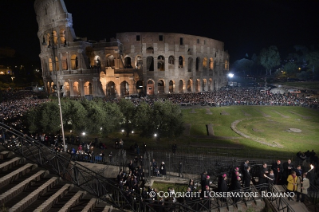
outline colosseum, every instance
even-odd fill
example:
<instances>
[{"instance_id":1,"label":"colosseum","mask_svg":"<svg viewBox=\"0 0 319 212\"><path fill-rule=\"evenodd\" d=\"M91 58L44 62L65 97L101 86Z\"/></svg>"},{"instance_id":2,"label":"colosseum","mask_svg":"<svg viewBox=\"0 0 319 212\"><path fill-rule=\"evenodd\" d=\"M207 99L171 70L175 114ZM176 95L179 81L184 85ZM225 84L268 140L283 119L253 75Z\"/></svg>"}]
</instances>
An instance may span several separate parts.
<instances>
[{"instance_id":1,"label":"colosseum","mask_svg":"<svg viewBox=\"0 0 319 212\"><path fill-rule=\"evenodd\" d=\"M41 48L40 57L45 88L48 93L54 93L54 84L62 85L63 95L69 97L87 96L100 97L122 97L133 94L146 95L158 95L162 94L210 91L216 90L227 84L227 73L229 69L229 55L224 49L224 42L204 37L177 33L147 32L137 32L117 33L115 38L111 38L109 43L105 40L94 41L84 38L76 37L73 27L72 15L67 10L63 0L36 0L34 4L38 25L38 36Z\"/></svg>"}]
</instances>

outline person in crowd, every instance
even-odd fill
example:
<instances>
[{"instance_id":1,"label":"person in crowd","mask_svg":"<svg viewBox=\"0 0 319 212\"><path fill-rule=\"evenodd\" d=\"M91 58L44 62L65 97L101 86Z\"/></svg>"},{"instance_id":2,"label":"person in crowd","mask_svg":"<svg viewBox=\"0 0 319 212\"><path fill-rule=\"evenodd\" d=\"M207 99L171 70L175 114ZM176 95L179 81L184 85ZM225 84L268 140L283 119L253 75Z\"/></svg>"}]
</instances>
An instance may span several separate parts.
<instances>
[{"instance_id":1,"label":"person in crowd","mask_svg":"<svg viewBox=\"0 0 319 212\"><path fill-rule=\"evenodd\" d=\"M275 180L275 178L274 171L272 170L270 170L268 177L268 183L270 184L274 184Z\"/></svg>"},{"instance_id":2,"label":"person in crowd","mask_svg":"<svg viewBox=\"0 0 319 212\"><path fill-rule=\"evenodd\" d=\"M274 184L275 184L279 185L281 182L281 180L283 172L283 167L280 160L277 160L276 163L273 164L271 169L274 171L275 176L275 180Z\"/></svg>"},{"instance_id":3,"label":"person in crowd","mask_svg":"<svg viewBox=\"0 0 319 212\"><path fill-rule=\"evenodd\" d=\"M291 159L287 159L289 160L283 164L283 178L282 176L283 181L286 181L282 183L285 184L287 184L287 181L284 179L288 179L287 178L291 173L291 172L294 168L294 166L291 161Z\"/></svg>"},{"instance_id":4,"label":"person in crowd","mask_svg":"<svg viewBox=\"0 0 319 212\"><path fill-rule=\"evenodd\" d=\"M296 169L294 170L297 176L302 176L303 172L301 166L302 165L298 165Z\"/></svg>"},{"instance_id":5,"label":"person in crowd","mask_svg":"<svg viewBox=\"0 0 319 212\"><path fill-rule=\"evenodd\" d=\"M178 168L179 172L179 177L183 177L182 173L182 169L183 167L182 161L180 161L179 164Z\"/></svg>"},{"instance_id":6,"label":"person in crowd","mask_svg":"<svg viewBox=\"0 0 319 212\"><path fill-rule=\"evenodd\" d=\"M249 165L244 171L243 178L244 176L243 181L244 188L245 187L250 187L250 183L252 178L250 173L250 169L251 169Z\"/></svg>"},{"instance_id":7,"label":"person in crowd","mask_svg":"<svg viewBox=\"0 0 319 212\"><path fill-rule=\"evenodd\" d=\"M266 163L264 163L260 171L259 176L259 184L263 184L267 183L268 179L267 176L269 172L268 173L268 168Z\"/></svg>"},{"instance_id":8,"label":"person in crowd","mask_svg":"<svg viewBox=\"0 0 319 212\"><path fill-rule=\"evenodd\" d=\"M287 192L292 192L294 193L297 189L297 176L295 171L292 171L290 175L289 175L287 179L288 183L287 188ZM288 199L289 201L293 201L293 198L292 200L291 195L289 195Z\"/></svg>"},{"instance_id":9,"label":"person in crowd","mask_svg":"<svg viewBox=\"0 0 319 212\"><path fill-rule=\"evenodd\" d=\"M166 171L165 164L163 161L160 166L160 174L164 176L166 175Z\"/></svg>"},{"instance_id":10,"label":"person in crowd","mask_svg":"<svg viewBox=\"0 0 319 212\"><path fill-rule=\"evenodd\" d=\"M301 199L301 202L304 202L305 198L305 196L306 196L308 192L308 188L310 187L310 183L308 178L307 177L307 173L303 173L303 176L298 176L297 179L297 201L298 203ZM300 200L300 196L301 194L301 198Z\"/></svg>"}]
</instances>

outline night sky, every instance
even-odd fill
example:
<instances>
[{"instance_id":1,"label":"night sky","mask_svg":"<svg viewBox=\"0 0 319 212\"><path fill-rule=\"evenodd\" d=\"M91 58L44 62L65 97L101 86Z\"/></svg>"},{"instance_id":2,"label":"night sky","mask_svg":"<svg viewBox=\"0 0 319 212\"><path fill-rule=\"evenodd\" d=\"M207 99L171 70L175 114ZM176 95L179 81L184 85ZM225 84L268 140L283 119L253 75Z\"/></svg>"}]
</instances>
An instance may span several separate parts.
<instances>
[{"instance_id":1,"label":"night sky","mask_svg":"<svg viewBox=\"0 0 319 212\"><path fill-rule=\"evenodd\" d=\"M314 45L319 45L319 1L302 0L280 1L266 1L256 0L252 1L226 0L217 1L211 0L185 0L181 1L129 0L65 0L68 12L72 13L75 32L77 36L95 40L107 39L115 37L115 33L135 31L144 32L172 32L189 34L207 37L223 41L230 55L231 63L244 57L247 53L250 58L254 52L258 54L262 48L272 45L276 45L281 53L282 58L289 52L293 51L293 46L296 44L309 46ZM33 60L39 60L40 46L37 36L38 29L32 0L0 0L0 26L1 32L0 47L12 47L19 53L28 57Z\"/></svg>"}]
</instances>

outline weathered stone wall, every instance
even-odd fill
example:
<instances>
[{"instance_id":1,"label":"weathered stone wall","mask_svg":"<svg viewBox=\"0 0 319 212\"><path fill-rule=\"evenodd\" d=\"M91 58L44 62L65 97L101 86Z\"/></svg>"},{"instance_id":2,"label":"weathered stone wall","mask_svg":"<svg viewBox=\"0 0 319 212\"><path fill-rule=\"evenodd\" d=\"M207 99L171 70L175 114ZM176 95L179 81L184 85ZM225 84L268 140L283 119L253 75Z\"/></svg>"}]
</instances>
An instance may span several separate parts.
<instances>
[{"instance_id":1,"label":"weathered stone wall","mask_svg":"<svg viewBox=\"0 0 319 212\"><path fill-rule=\"evenodd\" d=\"M43 77L47 92L54 92L53 85L58 82L63 86L64 96L82 96L86 95L101 96L123 96L131 94L144 93L150 95L166 93L176 93L210 91L217 89L227 84L227 78L229 55L224 50L223 42L208 38L190 35L174 33L162 33L138 32L118 33L116 38L108 42L104 40L98 42L76 37L73 27L72 15L68 13L63 0L36 0L34 5L39 27L38 33L41 49L40 55Z\"/></svg>"}]
</instances>

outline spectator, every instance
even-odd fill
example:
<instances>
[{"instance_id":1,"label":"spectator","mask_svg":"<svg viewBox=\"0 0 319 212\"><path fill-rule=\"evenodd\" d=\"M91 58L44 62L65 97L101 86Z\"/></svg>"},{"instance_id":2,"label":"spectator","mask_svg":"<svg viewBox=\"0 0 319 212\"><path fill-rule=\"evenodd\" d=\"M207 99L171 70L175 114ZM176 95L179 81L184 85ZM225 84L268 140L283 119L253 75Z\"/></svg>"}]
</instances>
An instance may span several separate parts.
<instances>
[{"instance_id":1,"label":"spectator","mask_svg":"<svg viewBox=\"0 0 319 212\"><path fill-rule=\"evenodd\" d=\"M299 202L299 200L301 200L301 202L304 202L305 198L306 194L307 196L308 190L308 189L310 186L309 180L308 180L306 172L305 174L304 172L303 176L298 176L297 181L297 202ZM301 199L300 199L300 195L301 195Z\"/></svg>"},{"instance_id":2,"label":"spectator","mask_svg":"<svg viewBox=\"0 0 319 212\"><path fill-rule=\"evenodd\" d=\"M292 192L294 193L297 189L297 179L296 172L294 171L292 171L290 175L289 175L287 179L288 183L287 188L287 192ZM289 195L288 199L289 201L293 201L291 197L291 195Z\"/></svg>"}]
</instances>

